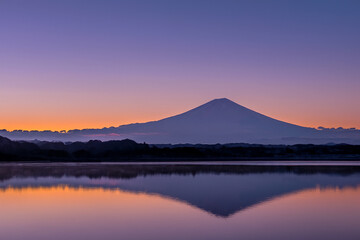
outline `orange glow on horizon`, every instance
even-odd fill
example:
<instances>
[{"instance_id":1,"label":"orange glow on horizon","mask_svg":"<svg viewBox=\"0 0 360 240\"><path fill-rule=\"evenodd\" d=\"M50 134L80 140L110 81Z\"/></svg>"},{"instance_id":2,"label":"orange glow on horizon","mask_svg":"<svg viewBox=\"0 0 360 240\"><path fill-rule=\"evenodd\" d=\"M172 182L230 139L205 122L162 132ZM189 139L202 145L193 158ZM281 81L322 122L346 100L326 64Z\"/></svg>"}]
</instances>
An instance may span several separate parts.
<instances>
[{"instance_id":1,"label":"orange glow on horizon","mask_svg":"<svg viewBox=\"0 0 360 240\"><path fill-rule=\"evenodd\" d=\"M82 116L81 113L67 114L63 114L48 116L34 116L22 115L15 118L3 117L0 121L0 129L5 129L9 131L18 130L25 130L30 131L34 130L41 131L47 130L56 131L79 129L98 129L110 127L117 127L123 125L135 123L143 123L151 121L156 121L182 113L186 111L186 109L182 109L177 112L169 110L173 114L168 114L165 111L155 115L148 112L135 114L100 114L100 115L88 113ZM320 116L313 115L311 118L304 116L300 116L281 113L277 114L264 114L278 120L305 127L309 127L316 128L320 126L330 128L334 127L353 128L360 129L360 123L355 122L358 120L352 118L345 121L341 122L334 117L333 119L326 119L326 123Z\"/></svg>"},{"instance_id":2,"label":"orange glow on horizon","mask_svg":"<svg viewBox=\"0 0 360 240\"><path fill-rule=\"evenodd\" d=\"M0 129L15 130L48 130L55 131L92 128L116 127L127 124L154 121L180 114L199 106L215 98L226 97L235 102L250 109L270 117L286 122L306 127L329 127L360 128L360 115L350 107L345 108L340 106L332 105L325 105L321 102L317 103L312 103L310 109L309 104L304 104L294 99L287 99L287 102L283 102L283 99L270 99L266 96L258 97L245 96L241 98L234 96L227 96L227 94L214 94L212 98L200 96L191 98L185 98L182 96L171 97L166 95L159 97L154 97L149 99L145 97L139 98L129 98L129 99L118 97L114 94L100 98L96 98L92 97L91 93L85 93L80 97L75 93L71 93L67 102L61 101L62 93L54 93L55 97L52 99L50 93L37 98L32 94L25 92L21 95L12 95L6 92L2 93L0 88L0 98L11 99L7 101L0 101L1 116L0 121ZM336 107L337 111L333 111Z\"/></svg>"}]
</instances>

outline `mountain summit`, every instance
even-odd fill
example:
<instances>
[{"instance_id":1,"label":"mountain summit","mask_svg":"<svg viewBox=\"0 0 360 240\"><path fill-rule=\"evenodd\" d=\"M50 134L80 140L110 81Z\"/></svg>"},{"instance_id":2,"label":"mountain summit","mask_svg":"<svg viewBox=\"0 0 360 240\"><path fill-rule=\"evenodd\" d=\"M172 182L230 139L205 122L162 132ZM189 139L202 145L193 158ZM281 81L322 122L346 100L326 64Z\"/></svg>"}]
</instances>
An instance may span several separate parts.
<instances>
[{"instance_id":1,"label":"mountain summit","mask_svg":"<svg viewBox=\"0 0 360 240\"><path fill-rule=\"evenodd\" d=\"M155 121L144 123L139 123L107 128L96 129L71 130L66 133L52 132L34 132L16 131L12 132L4 131L0 131L0 135L6 136L11 139L24 140L32 140L36 139L43 140L80 141L86 141L91 139L108 140L116 140L128 138L140 142L144 142L152 144L170 144L190 143L195 144L200 143L204 144L225 143L242 143L281 144L310 143L321 144L332 142L335 143L360 143L360 130L319 130L312 128L307 128L277 120L261 114L240 105L226 98L220 98L208 102L200 106L178 115Z\"/></svg>"}]
</instances>

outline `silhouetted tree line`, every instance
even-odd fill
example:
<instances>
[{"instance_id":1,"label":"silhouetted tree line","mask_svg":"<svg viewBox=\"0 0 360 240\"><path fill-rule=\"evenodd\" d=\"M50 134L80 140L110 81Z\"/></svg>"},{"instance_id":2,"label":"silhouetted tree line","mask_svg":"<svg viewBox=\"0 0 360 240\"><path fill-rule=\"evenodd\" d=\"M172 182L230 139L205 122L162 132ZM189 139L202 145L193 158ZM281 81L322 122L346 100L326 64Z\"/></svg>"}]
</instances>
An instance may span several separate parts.
<instances>
[{"instance_id":1,"label":"silhouetted tree line","mask_svg":"<svg viewBox=\"0 0 360 240\"><path fill-rule=\"evenodd\" d=\"M341 144L333 145L313 145L309 144L287 145L269 145L247 144L223 144L205 145L199 144L193 145L189 144L177 145L149 145L145 143L140 144L128 139L119 141L107 141L105 142L94 140L87 142L75 142L71 143L38 141L36 142L12 141L4 137L0 137L0 160L3 161L126 161L167 160L218 160L222 159L226 160L245 159L314 159L360 159L360 145L354 145Z\"/></svg>"}]
</instances>

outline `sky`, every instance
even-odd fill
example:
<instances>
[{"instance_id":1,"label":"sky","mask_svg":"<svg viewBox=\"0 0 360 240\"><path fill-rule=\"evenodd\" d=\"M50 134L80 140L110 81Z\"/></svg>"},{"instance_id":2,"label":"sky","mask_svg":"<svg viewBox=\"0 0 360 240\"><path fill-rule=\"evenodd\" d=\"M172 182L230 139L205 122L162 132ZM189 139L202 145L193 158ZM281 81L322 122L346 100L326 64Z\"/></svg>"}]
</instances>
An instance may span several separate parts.
<instances>
[{"instance_id":1,"label":"sky","mask_svg":"<svg viewBox=\"0 0 360 240\"><path fill-rule=\"evenodd\" d=\"M281 0L217 0L142 0L120 1L110 0L0 0L0 129L51 130L98 128L156 120L183 112L216 98L226 97L246 107L277 119L308 127L360 127L360 0L305 0L301 1Z\"/></svg>"}]
</instances>

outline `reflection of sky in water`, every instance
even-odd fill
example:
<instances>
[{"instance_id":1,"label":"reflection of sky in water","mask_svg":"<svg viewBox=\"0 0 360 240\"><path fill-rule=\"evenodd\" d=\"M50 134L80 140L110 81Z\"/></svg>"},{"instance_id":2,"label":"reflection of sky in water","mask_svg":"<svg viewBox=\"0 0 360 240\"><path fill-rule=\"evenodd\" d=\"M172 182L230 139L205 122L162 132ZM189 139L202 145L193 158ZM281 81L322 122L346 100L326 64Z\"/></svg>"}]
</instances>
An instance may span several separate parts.
<instances>
[{"instance_id":1,"label":"reflection of sky in water","mask_svg":"<svg viewBox=\"0 0 360 240\"><path fill-rule=\"evenodd\" d=\"M26 178L12 178L0 183L1 189L12 187L16 188L35 187L68 186L74 188L98 188L127 191L132 192L141 192L151 194L155 194L179 200L202 209L218 216L226 217L235 213L238 211L256 204L278 196L316 187L325 188L329 187L336 188L342 188L350 186L355 187L360 184L360 174L353 174L348 176L320 174L306 175L299 175L291 173L266 173L262 174L208 174L186 175L167 175L141 176L131 179L115 179L102 177L102 178L91 179L87 177L64 177L58 178L48 177Z\"/></svg>"},{"instance_id":2,"label":"reflection of sky in water","mask_svg":"<svg viewBox=\"0 0 360 240\"><path fill-rule=\"evenodd\" d=\"M13 178L0 182L0 211L3 216L0 221L0 239L173 239L270 239L340 239L358 239L360 235L357 225L360 219L360 187L360 174L342 175L324 174L299 175L291 173L267 173L265 174L215 174L142 176L131 179L114 179L104 178L92 179L85 177L65 177Z\"/></svg>"}]
</instances>

